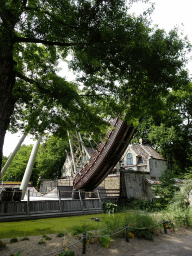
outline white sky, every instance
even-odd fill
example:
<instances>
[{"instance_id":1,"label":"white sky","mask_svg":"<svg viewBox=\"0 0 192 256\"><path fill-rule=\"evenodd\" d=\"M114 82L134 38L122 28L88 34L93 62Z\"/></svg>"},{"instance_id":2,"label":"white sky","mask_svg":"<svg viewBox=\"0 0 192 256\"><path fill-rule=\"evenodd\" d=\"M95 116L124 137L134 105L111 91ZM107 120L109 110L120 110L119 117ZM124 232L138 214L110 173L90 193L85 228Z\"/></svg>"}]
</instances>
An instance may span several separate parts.
<instances>
[{"instance_id":1,"label":"white sky","mask_svg":"<svg viewBox=\"0 0 192 256\"><path fill-rule=\"evenodd\" d=\"M192 43L192 32L190 16L191 14L192 0L181 0L183 1L175 0L154 0L155 5L155 9L151 17L153 23L158 25L160 29L161 28L166 30L166 33L172 29L177 25L182 29L184 36L188 36L189 41ZM3 153L5 156L9 156L9 155L14 149L19 141L22 134L18 133L16 134L12 134L9 132L7 132L5 138ZM69 81L70 80L76 79L72 72L69 71L67 64L62 64L63 70L58 74L68 77ZM146 5L141 3L135 3L133 9L136 14L142 13L143 8L146 8ZM23 144L34 144L34 142L31 138L33 137L29 135L25 140ZM187 67L192 74L192 61L190 61Z\"/></svg>"}]
</instances>

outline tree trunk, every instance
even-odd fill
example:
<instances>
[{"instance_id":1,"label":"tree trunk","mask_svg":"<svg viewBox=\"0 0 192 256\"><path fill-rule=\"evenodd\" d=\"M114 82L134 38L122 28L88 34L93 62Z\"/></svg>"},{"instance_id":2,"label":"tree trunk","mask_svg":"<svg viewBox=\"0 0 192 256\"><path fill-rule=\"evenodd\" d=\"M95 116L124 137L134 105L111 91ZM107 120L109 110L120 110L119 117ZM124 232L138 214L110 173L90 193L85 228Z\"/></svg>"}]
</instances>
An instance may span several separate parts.
<instances>
[{"instance_id":1,"label":"tree trunk","mask_svg":"<svg viewBox=\"0 0 192 256\"><path fill-rule=\"evenodd\" d=\"M9 42L7 47L6 48L4 43L2 47L1 46L0 59L0 170L1 168L2 161L3 147L5 134L10 122L10 117L13 113L14 107L15 102L12 96L12 91L13 87L15 84L15 76L14 67L15 63L12 56L13 45ZM11 143L10 146L11 148Z\"/></svg>"}]
</instances>

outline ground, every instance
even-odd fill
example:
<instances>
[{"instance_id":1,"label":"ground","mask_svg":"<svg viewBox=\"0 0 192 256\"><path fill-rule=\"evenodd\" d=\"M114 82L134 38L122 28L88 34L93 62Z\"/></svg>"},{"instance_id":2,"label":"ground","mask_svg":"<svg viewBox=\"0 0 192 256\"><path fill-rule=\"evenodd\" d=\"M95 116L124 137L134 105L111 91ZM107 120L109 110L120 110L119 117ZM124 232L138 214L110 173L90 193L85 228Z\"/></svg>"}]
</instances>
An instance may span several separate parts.
<instances>
[{"instance_id":1,"label":"ground","mask_svg":"<svg viewBox=\"0 0 192 256\"><path fill-rule=\"evenodd\" d=\"M112 239L111 243L108 248L104 248L99 242L97 238L95 238L95 241L86 246L86 256L104 256L108 255L115 256L119 255L124 256L157 255L192 255L192 246L191 242L192 238L192 229L187 229L181 228L171 232L169 229L167 234L161 233L157 236L154 236L154 241L150 241L141 239L130 239L128 243L122 238L118 238ZM19 241L15 243L10 243L10 239L2 239L2 241L6 243L7 247L4 249L0 249L0 256L7 256L14 255L16 252L21 251L20 256L33 256L58 255L64 247L77 243L68 249L75 251L75 256L83 255L82 252L82 242L77 238L69 236L58 238L56 233L51 235L47 235L52 238L50 240L46 240L46 244L38 244L42 237L43 236L37 236L29 237L29 240L23 241ZM174 251L172 254L171 250Z\"/></svg>"}]
</instances>

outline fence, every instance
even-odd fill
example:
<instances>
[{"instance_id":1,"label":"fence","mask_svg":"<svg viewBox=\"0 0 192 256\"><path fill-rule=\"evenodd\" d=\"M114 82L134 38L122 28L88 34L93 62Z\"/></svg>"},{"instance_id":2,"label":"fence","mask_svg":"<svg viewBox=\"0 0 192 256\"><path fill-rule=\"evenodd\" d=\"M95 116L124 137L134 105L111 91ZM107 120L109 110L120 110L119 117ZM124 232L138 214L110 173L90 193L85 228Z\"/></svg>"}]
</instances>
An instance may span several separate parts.
<instances>
[{"instance_id":1,"label":"fence","mask_svg":"<svg viewBox=\"0 0 192 256\"><path fill-rule=\"evenodd\" d=\"M159 227L163 227L165 233L167 234L167 228L169 223L170 227L172 224L172 222L170 226L170 221L162 220L161 222L154 226L139 228L134 227L126 225L125 224L124 228L112 234L108 234L103 236L91 236L86 230L86 232L82 234L82 236L80 240L74 243L56 251L48 253L40 256L47 256L55 254L65 250L65 249L69 250L68 249L72 247L72 248L78 243L82 242L82 254L86 254L86 247L88 239L95 238L101 238L99 239L106 237L114 237L114 236L124 232L125 241L127 242L131 241L129 240L130 236L130 230L131 232L134 230L141 230L139 231L146 230L151 230L152 228ZM180 217L184 222L184 223L188 228L189 226L189 216L187 215L183 216L185 217ZM109 242L110 244L110 241Z\"/></svg>"},{"instance_id":2,"label":"fence","mask_svg":"<svg viewBox=\"0 0 192 256\"><path fill-rule=\"evenodd\" d=\"M0 201L0 217L4 216L25 215L41 214L50 213L54 214L55 213L79 212L82 211L84 212L94 210L102 211L102 202L99 196L99 194L97 191L98 197L96 198L89 198L85 197L85 193L80 192L82 191L77 191L74 193L78 195L78 197L74 199L66 199L62 200L60 196L54 198L54 200L51 200L44 198L44 200L40 200L32 201L30 199L30 190L28 190L28 194L27 201Z\"/></svg>"}]
</instances>

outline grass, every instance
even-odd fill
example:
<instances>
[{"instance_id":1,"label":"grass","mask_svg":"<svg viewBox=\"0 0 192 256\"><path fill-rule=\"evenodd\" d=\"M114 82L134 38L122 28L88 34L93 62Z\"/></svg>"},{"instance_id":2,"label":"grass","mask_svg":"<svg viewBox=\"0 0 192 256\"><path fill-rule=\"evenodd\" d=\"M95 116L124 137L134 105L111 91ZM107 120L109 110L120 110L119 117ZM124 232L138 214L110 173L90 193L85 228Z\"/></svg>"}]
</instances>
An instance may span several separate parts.
<instances>
[{"instance_id":1,"label":"grass","mask_svg":"<svg viewBox=\"0 0 192 256\"><path fill-rule=\"evenodd\" d=\"M149 227L155 226L164 219L169 220L169 216L165 214L154 214L147 213L143 211L132 211L134 210L125 212L113 214L107 214L91 215L77 216L57 218L44 219L24 221L12 222L8 222L0 223L0 239L7 238L35 236L41 235L44 236L48 234L60 234L57 236L62 236L68 233L70 233L74 235L78 235L87 231L89 232L92 231L99 232L99 235L109 235L121 230L124 229L125 225L129 225L129 231L135 234L135 236L143 238L144 236L141 231L136 232L134 228L144 228L149 229ZM150 232L155 232L155 229L150 229ZM192 216L189 214L190 220ZM124 232L120 235L123 236ZM95 221L99 219L101 221ZM148 236L146 233L145 231L145 235Z\"/></svg>"},{"instance_id":2,"label":"grass","mask_svg":"<svg viewBox=\"0 0 192 256\"><path fill-rule=\"evenodd\" d=\"M97 218L101 216L102 215L85 215L83 216L78 216L66 217L58 218L42 219L25 221L11 222L1 222L0 225L0 239L7 238L17 237L34 236L42 235L47 234L52 234L56 233L63 232L64 229L68 229L74 226L83 224L85 223L92 225L93 221L90 219L94 217Z\"/></svg>"},{"instance_id":3,"label":"grass","mask_svg":"<svg viewBox=\"0 0 192 256\"><path fill-rule=\"evenodd\" d=\"M61 233L65 231L65 233L69 232L75 235L88 231L97 230L104 230L103 232L110 234L124 228L125 225L136 226L150 226L154 225L154 218L144 214L137 214L134 212L130 213L124 213L110 214L90 215L67 217L57 218L43 219L26 221L12 222L0 223L0 239L7 238L20 237L33 236L44 235L48 234ZM99 218L101 221L94 221Z\"/></svg>"}]
</instances>

